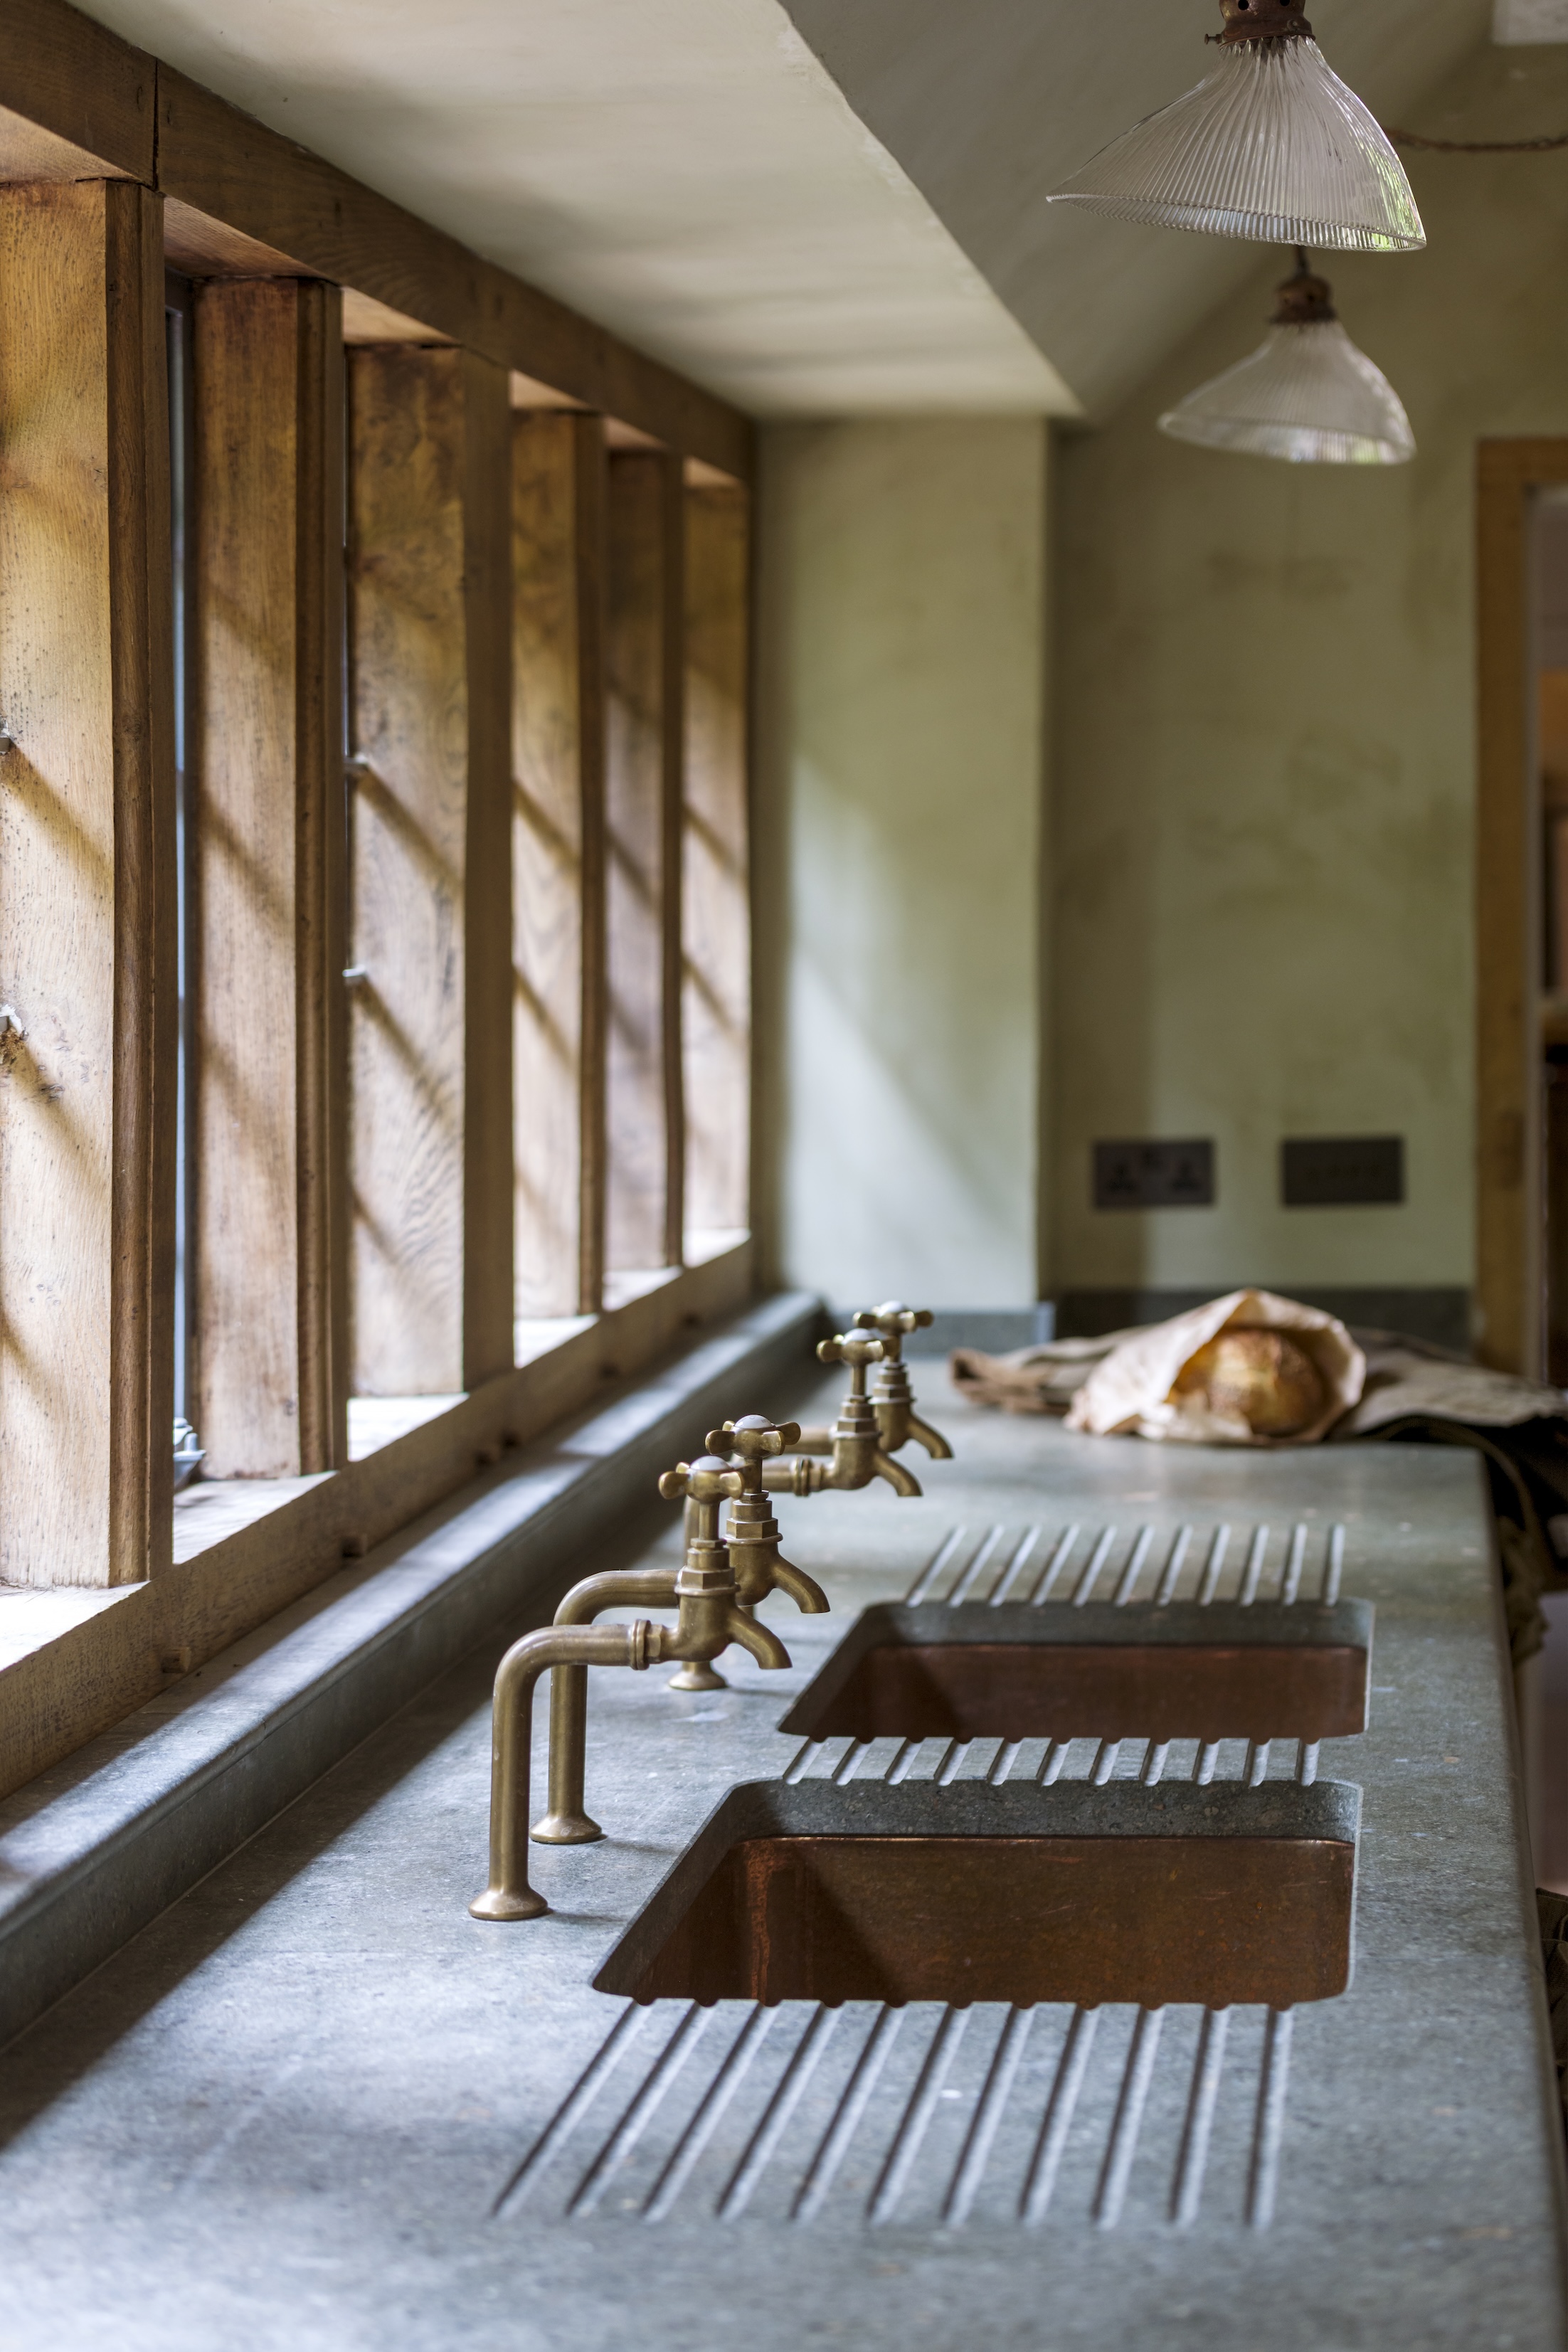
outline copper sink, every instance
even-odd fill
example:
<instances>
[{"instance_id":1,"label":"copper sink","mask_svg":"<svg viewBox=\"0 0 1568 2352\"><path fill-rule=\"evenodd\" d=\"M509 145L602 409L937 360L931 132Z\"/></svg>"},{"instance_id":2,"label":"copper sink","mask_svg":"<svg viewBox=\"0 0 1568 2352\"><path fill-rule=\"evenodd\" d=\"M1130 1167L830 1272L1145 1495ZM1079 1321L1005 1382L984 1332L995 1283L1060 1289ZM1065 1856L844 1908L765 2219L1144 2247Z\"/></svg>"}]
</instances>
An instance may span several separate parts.
<instances>
[{"instance_id":1,"label":"copper sink","mask_svg":"<svg viewBox=\"0 0 1568 2352\"><path fill-rule=\"evenodd\" d=\"M1373 1613L1367 1603L1348 1601L1332 1605L1149 1604L878 1606L862 1612L838 1648L781 1722L780 1730L809 1737L997 1738L1301 1739L1313 1742L1364 1730Z\"/></svg>"},{"instance_id":2,"label":"copper sink","mask_svg":"<svg viewBox=\"0 0 1568 2352\"><path fill-rule=\"evenodd\" d=\"M1292 2006L1337 1995L1348 1984L1359 1790L1344 1784L1227 1786L855 1784L753 1783L733 1790L610 1957L595 1986L647 2003L657 1999L906 2002L1106 2003Z\"/></svg>"}]
</instances>

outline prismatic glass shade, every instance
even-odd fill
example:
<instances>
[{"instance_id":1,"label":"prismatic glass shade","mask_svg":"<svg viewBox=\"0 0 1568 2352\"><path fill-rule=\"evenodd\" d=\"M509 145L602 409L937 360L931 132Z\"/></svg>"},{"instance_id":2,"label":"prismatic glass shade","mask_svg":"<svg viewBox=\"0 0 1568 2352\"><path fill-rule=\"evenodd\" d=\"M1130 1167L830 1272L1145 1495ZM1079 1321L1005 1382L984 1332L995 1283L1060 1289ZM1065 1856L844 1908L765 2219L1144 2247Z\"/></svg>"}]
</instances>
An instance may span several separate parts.
<instances>
[{"instance_id":1,"label":"prismatic glass shade","mask_svg":"<svg viewBox=\"0 0 1568 2352\"><path fill-rule=\"evenodd\" d=\"M1313 38L1298 37L1223 47L1215 70L1196 88L1102 149L1049 200L1082 205L1117 218L1214 234L1336 250L1396 252L1418 249L1426 242L1411 186L1395 152L1370 111L1330 68Z\"/></svg>"},{"instance_id":2,"label":"prismatic glass shade","mask_svg":"<svg viewBox=\"0 0 1568 2352\"><path fill-rule=\"evenodd\" d=\"M1161 430L1174 437L1213 448L1304 463L1391 465L1405 462L1415 455L1415 443L1402 402L1380 370L1354 345L1338 320L1331 318L1302 324L1276 322L1259 351L1192 394L1159 420Z\"/></svg>"}]
</instances>

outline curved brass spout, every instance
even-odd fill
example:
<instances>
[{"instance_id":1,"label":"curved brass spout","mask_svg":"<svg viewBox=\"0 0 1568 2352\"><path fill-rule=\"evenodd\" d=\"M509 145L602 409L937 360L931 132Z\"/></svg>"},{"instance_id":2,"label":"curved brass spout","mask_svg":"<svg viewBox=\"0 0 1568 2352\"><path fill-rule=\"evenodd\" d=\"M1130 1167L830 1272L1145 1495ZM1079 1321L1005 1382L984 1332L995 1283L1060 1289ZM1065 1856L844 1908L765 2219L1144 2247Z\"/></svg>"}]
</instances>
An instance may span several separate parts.
<instances>
[{"instance_id":1,"label":"curved brass spout","mask_svg":"<svg viewBox=\"0 0 1568 2352\"><path fill-rule=\"evenodd\" d=\"M640 1672L659 1654L661 1628L639 1620L631 1625L603 1628L551 1626L525 1636L506 1651L497 1673L492 1706L492 1757L489 1885L468 1907L474 1917L500 1921L523 1920L544 1914L549 1905L530 1885L527 1873L532 1694L540 1674L563 1663L623 1665Z\"/></svg>"},{"instance_id":2,"label":"curved brass spout","mask_svg":"<svg viewBox=\"0 0 1568 2352\"><path fill-rule=\"evenodd\" d=\"M533 1841L552 1844L586 1843L601 1840L605 1832L585 1811L584 1799L588 1686L586 1664L563 1661L552 1667L551 1693L547 1813L531 1828ZM645 1571L606 1571L581 1580L570 1589L554 1613L556 1627L586 1624L603 1610L619 1606L664 1608L676 1605L677 1569Z\"/></svg>"},{"instance_id":3,"label":"curved brass spout","mask_svg":"<svg viewBox=\"0 0 1568 2352\"><path fill-rule=\"evenodd\" d=\"M884 1360L887 1349L881 1338L857 1330L820 1343L816 1353L823 1363L845 1361L850 1369L850 1388L830 1433L831 1458L826 1464L799 1454L792 1461L769 1461L763 1465L763 1486L768 1492L859 1491L879 1476L903 1496L919 1496L922 1490L910 1473L891 1459L883 1445L876 1410L867 1394L867 1368Z\"/></svg>"}]
</instances>

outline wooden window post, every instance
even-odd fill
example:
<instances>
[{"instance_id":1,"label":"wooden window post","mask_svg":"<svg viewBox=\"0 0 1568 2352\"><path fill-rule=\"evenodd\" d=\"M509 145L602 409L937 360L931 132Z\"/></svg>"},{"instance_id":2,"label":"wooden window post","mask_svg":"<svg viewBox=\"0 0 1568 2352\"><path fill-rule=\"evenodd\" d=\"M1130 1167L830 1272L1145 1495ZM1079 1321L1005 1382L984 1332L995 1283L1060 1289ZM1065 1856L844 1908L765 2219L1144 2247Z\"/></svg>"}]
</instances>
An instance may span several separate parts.
<instances>
[{"instance_id":1,"label":"wooden window post","mask_svg":"<svg viewBox=\"0 0 1568 2352\"><path fill-rule=\"evenodd\" d=\"M27 1584L117 1585L153 1574L170 1559L177 980L168 441L160 198L132 182L0 187L0 268L8 326L0 339L0 1578Z\"/></svg>"},{"instance_id":2,"label":"wooden window post","mask_svg":"<svg viewBox=\"0 0 1568 2352\"><path fill-rule=\"evenodd\" d=\"M349 353L350 470L351 934L350 1041L353 1390L367 1396L439 1394L470 1389L510 1368L513 1359L510 731L510 416L507 372L469 352L402 345L361 347Z\"/></svg>"},{"instance_id":3,"label":"wooden window post","mask_svg":"<svg viewBox=\"0 0 1568 2352\"><path fill-rule=\"evenodd\" d=\"M609 462L606 794L609 1009L607 1049L607 1268L613 1272L649 1270L682 1263L684 1150L682 1139L680 1020L680 921L684 489L680 460L663 450L613 449Z\"/></svg>"},{"instance_id":4,"label":"wooden window post","mask_svg":"<svg viewBox=\"0 0 1568 2352\"><path fill-rule=\"evenodd\" d=\"M596 1312L601 1305L604 1265L605 1056L604 676L605 444L599 418L556 411L517 415L513 423L513 1059L516 1311L521 1319Z\"/></svg>"},{"instance_id":5,"label":"wooden window post","mask_svg":"<svg viewBox=\"0 0 1568 2352\"><path fill-rule=\"evenodd\" d=\"M205 1447L207 1476L283 1476L335 1467L346 1458L346 1368L343 1358L342 1070L336 1068L343 958L342 629L343 385L341 297L336 288L304 280L206 281L195 296L190 743L192 842L187 983L193 1000L189 1219L192 1296L186 1407Z\"/></svg>"},{"instance_id":6,"label":"wooden window post","mask_svg":"<svg viewBox=\"0 0 1568 2352\"><path fill-rule=\"evenodd\" d=\"M747 498L740 485L708 484L691 487L687 493L684 821L682 903L684 939L683 1032L686 1159L685 1223L692 1237L750 1228L751 931L749 866L749 567Z\"/></svg>"}]
</instances>

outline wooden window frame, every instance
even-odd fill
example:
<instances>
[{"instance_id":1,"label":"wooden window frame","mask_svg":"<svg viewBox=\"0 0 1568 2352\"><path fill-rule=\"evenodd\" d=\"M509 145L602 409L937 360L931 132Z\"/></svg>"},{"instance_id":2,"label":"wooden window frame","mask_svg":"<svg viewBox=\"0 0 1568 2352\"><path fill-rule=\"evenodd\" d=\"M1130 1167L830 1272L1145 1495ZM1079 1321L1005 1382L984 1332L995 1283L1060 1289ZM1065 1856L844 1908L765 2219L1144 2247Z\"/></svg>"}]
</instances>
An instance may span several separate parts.
<instances>
[{"instance_id":1,"label":"wooden window frame","mask_svg":"<svg viewBox=\"0 0 1568 2352\"><path fill-rule=\"evenodd\" d=\"M609 1312L592 1313L604 1163L587 1102L581 1319L558 1347L518 1366L469 1357L462 1402L359 1464L342 1462L342 1349L328 1317L311 1323L318 1437L300 1450L300 1476L255 1483L274 1507L184 1558L171 1554L167 1434L172 1420L176 931L163 298L165 266L195 278L312 281L341 293L345 340L449 347L461 366L510 379L511 405L563 407L668 457L671 468L700 467L747 487L754 471L753 427L731 407L321 162L58 0L11 0L0 26L7 107L0 118L0 202L101 215L115 257L102 357L118 440L109 453L100 530L108 534L114 714L92 756L113 742L114 879L104 910L117 1049L97 1070L99 1131L113 1164L111 1246L92 1253L83 1311L106 1315L106 1389L81 1391L109 1433L98 1474L72 1466L54 1517L71 1532L79 1582L103 1586L78 1622L0 1667L0 1793L36 1774L466 1483L479 1467L600 1395L605 1378L632 1376L699 1324L739 1307L754 1287L749 1240ZM311 1097L318 1136L331 1129L331 1072L342 1038L334 989L330 822L303 861L309 896L330 906L300 1011L297 1090ZM465 1198L466 1228L486 1227L489 1278L510 1247L510 1186L490 1181L502 1153L489 1150L483 1202ZM492 1125L510 1150L507 1024L489 1006ZM0 679L17 740L7 760L47 754L24 683ZM316 1282L334 1287L331 1215L316 1218ZM666 995L679 1000L679 930L665 936ZM667 1077L679 1093L679 1022L665 1028ZM489 924L505 971L504 884ZM585 908L585 992L595 988L592 904ZM47 336L13 332L12 352L48 351ZM681 1185L676 1126L668 1197L678 1205ZM679 794L665 811L678 875ZM479 1311L465 1269L465 1317ZM329 751L320 798L332 797Z\"/></svg>"}]
</instances>

